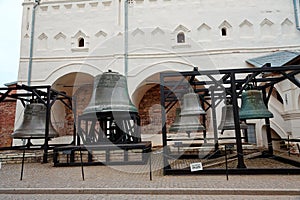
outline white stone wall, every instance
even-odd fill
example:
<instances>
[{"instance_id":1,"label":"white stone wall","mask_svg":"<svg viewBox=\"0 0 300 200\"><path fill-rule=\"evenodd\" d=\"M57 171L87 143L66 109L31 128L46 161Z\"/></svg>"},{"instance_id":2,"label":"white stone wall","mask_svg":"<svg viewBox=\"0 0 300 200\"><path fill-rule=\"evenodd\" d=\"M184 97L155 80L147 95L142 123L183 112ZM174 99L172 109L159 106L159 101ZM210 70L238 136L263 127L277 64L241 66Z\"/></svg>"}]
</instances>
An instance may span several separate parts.
<instances>
[{"instance_id":1,"label":"white stone wall","mask_svg":"<svg viewBox=\"0 0 300 200\"><path fill-rule=\"evenodd\" d=\"M196 65L200 70L213 69L251 67L244 61L251 58L268 54L280 50L300 50L300 33L296 28L293 5L293 1L280 0L272 1L250 0L213 0L209 1L199 0L135 0L129 7L128 17L129 21L129 68L128 73L129 91L131 95L142 85L151 82L159 82L157 73L170 70L177 71L190 70ZM36 12L33 49L33 57L31 85L52 85L60 78L72 72L79 72L94 76L110 69L124 74L124 0L42 0L36 8ZM24 0L23 18L21 38L21 51L18 81L26 84L28 77L28 68L32 18L33 0ZM288 82L279 92L284 96L288 95L291 100L289 104L284 106L284 111L290 112L299 109L299 88L294 89ZM185 43L177 43L177 33L185 33ZM84 38L84 47L78 47L78 38ZM222 36L221 31L222 27L226 29L226 36ZM80 78L74 82L82 83Z\"/></svg>"}]
</instances>

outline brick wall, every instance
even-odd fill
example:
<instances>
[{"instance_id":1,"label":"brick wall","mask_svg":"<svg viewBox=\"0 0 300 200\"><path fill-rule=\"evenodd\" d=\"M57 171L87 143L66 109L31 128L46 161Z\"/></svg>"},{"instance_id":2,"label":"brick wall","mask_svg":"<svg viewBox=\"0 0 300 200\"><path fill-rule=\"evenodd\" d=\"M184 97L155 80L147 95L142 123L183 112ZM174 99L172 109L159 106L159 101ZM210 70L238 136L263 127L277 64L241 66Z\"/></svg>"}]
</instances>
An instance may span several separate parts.
<instances>
[{"instance_id":1,"label":"brick wall","mask_svg":"<svg viewBox=\"0 0 300 200\"><path fill-rule=\"evenodd\" d=\"M0 147L7 147L11 146L12 142L12 138L9 136L13 133L14 129L15 116L16 108L16 100L7 98L4 101L0 102Z\"/></svg>"},{"instance_id":2,"label":"brick wall","mask_svg":"<svg viewBox=\"0 0 300 200\"><path fill-rule=\"evenodd\" d=\"M162 127L161 122L161 115L160 94L160 86L158 85L151 88L151 89L146 92L139 105L139 113L141 120L141 127L142 125L141 132L144 134L160 134L161 132ZM167 120L166 119L167 129L168 129L173 122L175 118L175 111L179 104L177 103L167 114L166 116Z\"/></svg>"},{"instance_id":3,"label":"brick wall","mask_svg":"<svg viewBox=\"0 0 300 200\"><path fill-rule=\"evenodd\" d=\"M82 86L79 88L78 89L74 95L76 98L76 103L77 115L81 115L83 111L88 105L90 101L93 90L93 86L89 85L84 85L86 86Z\"/></svg>"}]
</instances>

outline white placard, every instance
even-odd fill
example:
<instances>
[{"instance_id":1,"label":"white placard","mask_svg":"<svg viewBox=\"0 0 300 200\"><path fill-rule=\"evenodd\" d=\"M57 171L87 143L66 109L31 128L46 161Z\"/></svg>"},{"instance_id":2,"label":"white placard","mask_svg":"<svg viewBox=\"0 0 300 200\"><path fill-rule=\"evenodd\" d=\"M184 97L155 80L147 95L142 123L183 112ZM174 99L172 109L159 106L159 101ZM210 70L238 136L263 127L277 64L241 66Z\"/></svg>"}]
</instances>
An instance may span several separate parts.
<instances>
[{"instance_id":1,"label":"white placard","mask_svg":"<svg viewBox=\"0 0 300 200\"><path fill-rule=\"evenodd\" d=\"M2 167L2 163L0 161L0 170Z\"/></svg>"},{"instance_id":2,"label":"white placard","mask_svg":"<svg viewBox=\"0 0 300 200\"><path fill-rule=\"evenodd\" d=\"M202 163L200 162L196 163L191 163L190 166L191 172L203 170Z\"/></svg>"}]
</instances>

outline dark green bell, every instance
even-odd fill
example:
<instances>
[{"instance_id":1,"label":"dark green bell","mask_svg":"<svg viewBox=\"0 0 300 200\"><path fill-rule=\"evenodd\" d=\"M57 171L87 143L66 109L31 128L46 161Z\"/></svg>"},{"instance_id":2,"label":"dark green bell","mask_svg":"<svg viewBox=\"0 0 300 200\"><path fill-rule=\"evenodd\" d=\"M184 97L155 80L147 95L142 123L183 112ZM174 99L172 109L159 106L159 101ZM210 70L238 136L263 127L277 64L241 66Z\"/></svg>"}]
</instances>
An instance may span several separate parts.
<instances>
[{"instance_id":1,"label":"dark green bell","mask_svg":"<svg viewBox=\"0 0 300 200\"><path fill-rule=\"evenodd\" d=\"M271 118L274 116L273 115L267 108L263 101L261 91L255 90L247 90L242 93L242 103L241 108L239 113L240 119L254 119Z\"/></svg>"}]
</instances>

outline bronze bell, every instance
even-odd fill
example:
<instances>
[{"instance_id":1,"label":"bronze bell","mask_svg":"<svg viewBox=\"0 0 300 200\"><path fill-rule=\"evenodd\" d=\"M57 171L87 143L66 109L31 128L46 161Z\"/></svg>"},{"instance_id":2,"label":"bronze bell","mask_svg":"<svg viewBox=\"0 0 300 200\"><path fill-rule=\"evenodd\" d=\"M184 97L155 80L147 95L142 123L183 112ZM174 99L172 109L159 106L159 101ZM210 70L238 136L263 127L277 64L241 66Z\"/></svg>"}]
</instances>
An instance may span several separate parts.
<instances>
[{"instance_id":1,"label":"bronze bell","mask_svg":"<svg viewBox=\"0 0 300 200\"><path fill-rule=\"evenodd\" d=\"M225 106L222 107L222 113L221 122L218 127L219 130L234 130L235 128L234 118L233 111L233 105L228 101L226 101ZM240 128L242 129L246 129L249 127L243 122L241 123L240 124Z\"/></svg>"},{"instance_id":2,"label":"bronze bell","mask_svg":"<svg viewBox=\"0 0 300 200\"><path fill-rule=\"evenodd\" d=\"M11 137L17 139L41 139L45 138L46 115L46 107L44 104L40 103L31 103L33 104L28 104L25 106L24 113L24 117L21 125L12 133ZM58 136L58 134L55 130L50 121L49 126L49 132L48 136L49 138L53 138Z\"/></svg>"},{"instance_id":3,"label":"bronze bell","mask_svg":"<svg viewBox=\"0 0 300 200\"><path fill-rule=\"evenodd\" d=\"M169 130L171 132L180 132L185 131L189 136L191 132L196 131L200 131L205 130L205 127L200 123L199 116L207 113L203 110L199 103L199 98L197 94L192 92L189 92L183 96L183 100L181 112L180 111L179 117L175 118L174 124L172 124ZM176 113L178 117L178 114L179 113L178 109Z\"/></svg>"},{"instance_id":4,"label":"bronze bell","mask_svg":"<svg viewBox=\"0 0 300 200\"><path fill-rule=\"evenodd\" d=\"M182 110L180 115L202 115L206 114L206 113L200 105L199 102L199 98L198 94L195 93L191 91L190 92L184 95L183 98Z\"/></svg>"},{"instance_id":5,"label":"bronze bell","mask_svg":"<svg viewBox=\"0 0 300 200\"><path fill-rule=\"evenodd\" d=\"M83 112L83 114L94 113L117 112L132 112L137 113L138 111L131 101L128 93L126 80L125 76L122 75L116 72L109 71L95 77L94 82L94 87L90 103Z\"/></svg>"},{"instance_id":6,"label":"bronze bell","mask_svg":"<svg viewBox=\"0 0 300 200\"><path fill-rule=\"evenodd\" d=\"M247 90L242 93L242 103L241 108L239 113L240 119L254 119L271 118L274 116L273 115L266 107L265 103L263 102L262 95L261 91L257 90Z\"/></svg>"},{"instance_id":7,"label":"bronze bell","mask_svg":"<svg viewBox=\"0 0 300 200\"><path fill-rule=\"evenodd\" d=\"M93 114L95 118L99 122L101 131L100 129L97 134L96 131L88 133L90 137L94 138L89 143L109 142L116 143L136 143L141 141L140 133L139 122L138 110L131 101L128 93L127 86L126 77L116 72L109 71L95 77L93 91L91 99L88 105L83 112L83 116L87 116L89 118ZM93 134L94 134L99 136L93 136Z\"/></svg>"}]
</instances>

